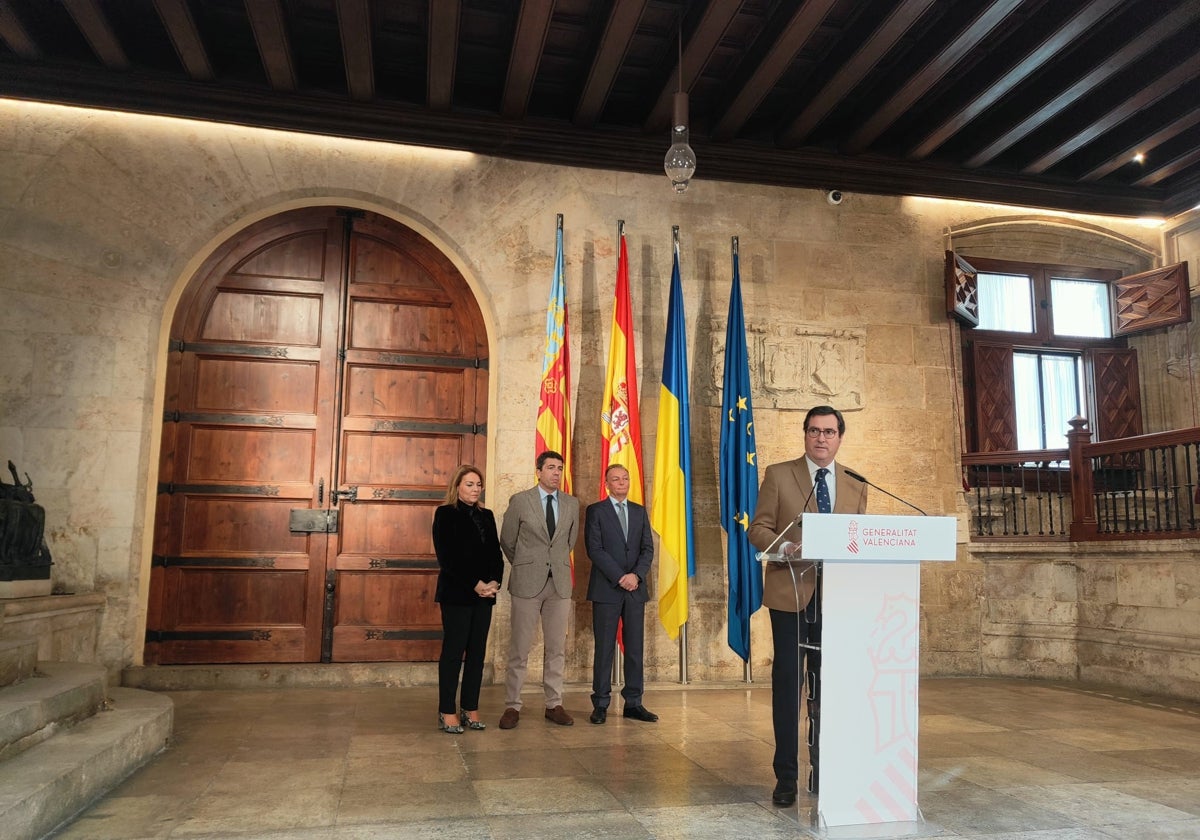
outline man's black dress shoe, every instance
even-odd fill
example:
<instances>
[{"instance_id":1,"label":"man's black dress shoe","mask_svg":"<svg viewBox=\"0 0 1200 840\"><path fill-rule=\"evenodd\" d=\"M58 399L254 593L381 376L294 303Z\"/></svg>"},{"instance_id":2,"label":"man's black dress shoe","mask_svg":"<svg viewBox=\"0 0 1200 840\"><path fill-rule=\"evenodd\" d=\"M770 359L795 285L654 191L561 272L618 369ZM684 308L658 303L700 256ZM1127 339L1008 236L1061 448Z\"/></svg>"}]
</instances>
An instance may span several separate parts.
<instances>
[{"instance_id":1,"label":"man's black dress shoe","mask_svg":"<svg viewBox=\"0 0 1200 840\"><path fill-rule=\"evenodd\" d=\"M789 807L795 804L797 795L797 784L796 780L787 780L779 779L772 794L772 801L774 805L782 807Z\"/></svg>"},{"instance_id":2,"label":"man's black dress shoe","mask_svg":"<svg viewBox=\"0 0 1200 840\"><path fill-rule=\"evenodd\" d=\"M590 715L589 719L592 724L605 724L607 715L607 709L596 707Z\"/></svg>"},{"instance_id":3,"label":"man's black dress shoe","mask_svg":"<svg viewBox=\"0 0 1200 840\"><path fill-rule=\"evenodd\" d=\"M625 706L623 713L624 717L639 720L645 722L655 722L659 719L657 715L649 711L641 704L636 706Z\"/></svg>"}]
</instances>

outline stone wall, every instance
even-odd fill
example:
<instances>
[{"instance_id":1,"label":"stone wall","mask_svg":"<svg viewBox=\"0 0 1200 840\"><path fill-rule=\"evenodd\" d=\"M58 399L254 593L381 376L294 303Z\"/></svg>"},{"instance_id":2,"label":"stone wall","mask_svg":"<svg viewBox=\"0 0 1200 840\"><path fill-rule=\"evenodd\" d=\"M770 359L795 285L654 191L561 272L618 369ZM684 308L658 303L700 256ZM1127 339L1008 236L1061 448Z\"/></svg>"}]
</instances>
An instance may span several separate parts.
<instances>
[{"instance_id":1,"label":"stone wall","mask_svg":"<svg viewBox=\"0 0 1200 840\"><path fill-rule=\"evenodd\" d=\"M1085 544L1047 543L1040 545L974 545L971 552L985 567L981 596L985 605L982 624L984 675L1074 680L1119 686L1140 692L1190 698L1200 695L1200 572L1193 542L1168 539Z\"/></svg>"},{"instance_id":2,"label":"stone wall","mask_svg":"<svg viewBox=\"0 0 1200 840\"><path fill-rule=\"evenodd\" d=\"M800 413L814 402L832 401L849 409L844 461L932 513L962 515L958 341L944 314L942 251L970 231L996 255L1026 256L1029 242L1050 253L1077 247L1080 230L1112 260L1152 262L1162 248L1160 231L1128 220L1071 217L974 204L850 193L839 207L828 205L822 192L704 181L703 170L684 196L673 194L664 177L538 165L449 152L0 100L0 453L37 477L37 497L46 507L58 590L102 593L105 603L97 657L113 671L141 660L168 324L181 291L205 257L248 223L298 206L335 204L379 211L421 232L458 266L479 299L491 340L487 498L501 512L510 494L533 484L533 426L557 213L565 214L566 278L574 376L576 488L584 503L595 499L600 482L598 406L609 338L618 218L627 222L647 473L652 472L673 224L679 226L691 369L697 576L692 582L688 666L693 679L738 679L743 667L726 645L724 535L717 523L718 380L730 275L730 238L739 236L746 319L756 343L754 386L760 464L791 458L801 452ZM961 560L924 574L923 669L934 674L985 673L982 635L989 566L967 550L966 529L960 529ZM575 611L567 679L587 681L591 657L590 608L581 601ZM660 628L651 606L647 659L652 680L678 675L678 648ZM754 667L761 678L769 664L769 625L764 611L752 619ZM507 600L502 597L490 649L501 672L507 640ZM898 514L906 509L876 493L870 511Z\"/></svg>"}]
</instances>

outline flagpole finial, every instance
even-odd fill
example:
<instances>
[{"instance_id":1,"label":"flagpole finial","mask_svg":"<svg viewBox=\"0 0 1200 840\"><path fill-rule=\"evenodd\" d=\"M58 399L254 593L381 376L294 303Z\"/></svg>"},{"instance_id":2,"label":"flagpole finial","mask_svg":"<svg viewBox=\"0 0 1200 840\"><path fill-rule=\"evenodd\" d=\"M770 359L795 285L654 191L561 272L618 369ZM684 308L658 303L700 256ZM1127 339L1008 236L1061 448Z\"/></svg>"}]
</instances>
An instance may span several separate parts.
<instances>
[{"instance_id":1,"label":"flagpole finial","mask_svg":"<svg viewBox=\"0 0 1200 840\"><path fill-rule=\"evenodd\" d=\"M733 256L736 257L739 251L739 239L736 235L731 238L731 251Z\"/></svg>"},{"instance_id":2,"label":"flagpole finial","mask_svg":"<svg viewBox=\"0 0 1200 840\"><path fill-rule=\"evenodd\" d=\"M679 244L679 225L673 225L672 228L673 243L676 250L678 250Z\"/></svg>"},{"instance_id":3,"label":"flagpole finial","mask_svg":"<svg viewBox=\"0 0 1200 840\"><path fill-rule=\"evenodd\" d=\"M618 223L618 236L619 238L624 235L624 229L625 221L619 218Z\"/></svg>"},{"instance_id":4,"label":"flagpole finial","mask_svg":"<svg viewBox=\"0 0 1200 840\"><path fill-rule=\"evenodd\" d=\"M557 214L557 218L556 222L557 230L561 232L563 229L563 222L564 218L562 213Z\"/></svg>"}]
</instances>

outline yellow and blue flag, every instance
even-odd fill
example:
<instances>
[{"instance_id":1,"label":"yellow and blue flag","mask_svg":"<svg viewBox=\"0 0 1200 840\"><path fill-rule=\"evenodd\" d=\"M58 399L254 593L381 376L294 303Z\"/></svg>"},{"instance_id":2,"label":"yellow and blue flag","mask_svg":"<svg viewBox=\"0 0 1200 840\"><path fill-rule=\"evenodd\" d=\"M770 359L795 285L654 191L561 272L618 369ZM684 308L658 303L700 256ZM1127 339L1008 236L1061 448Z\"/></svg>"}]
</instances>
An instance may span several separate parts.
<instances>
[{"instance_id":1,"label":"yellow and blue flag","mask_svg":"<svg viewBox=\"0 0 1200 840\"><path fill-rule=\"evenodd\" d=\"M762 605L763 583L762 570L746 534L757 503L758 474L746 337L736 237L733 243L733 272L726 331L723 379L719 469L722 526L727 533L727 555L729 582L728 605L728 644L742 659L748 661L750 654L750 617Z\"/></svg>"},{"instance_id":2,"label":"yellow and blue flag","mask_svg":"<svg viewBox=\"0 0 1200 840\"><path fill-rule=\"evenodd\" d=\"M658 419L651 517L651 526L661 537L658 578L660 620L672 640L677 639L680 628L688 621L688 579L695 571L691 484L689 394L686 343L686 326L680 274L678 241L675 245Z\"/></svg>"}]
</instances>

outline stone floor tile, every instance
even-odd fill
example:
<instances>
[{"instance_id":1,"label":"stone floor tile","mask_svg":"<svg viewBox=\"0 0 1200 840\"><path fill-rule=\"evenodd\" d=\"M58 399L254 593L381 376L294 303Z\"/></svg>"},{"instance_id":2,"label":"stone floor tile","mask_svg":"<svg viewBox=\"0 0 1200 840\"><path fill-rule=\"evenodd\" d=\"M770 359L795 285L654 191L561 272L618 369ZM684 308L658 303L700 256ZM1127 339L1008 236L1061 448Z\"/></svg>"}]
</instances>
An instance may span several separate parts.
<instances>
[{"instance_id":1,"label":"stone floor tile","mask_svg":"<svg viewBox=\"0 0 1200 840\"><path fill-rule=\"evenodd\" d=\"M631 814L622 809L618 811L599 811L582 814L529 814L491 817L488 822L493 840L587 840L653 840L654 836Z\"/></svg>"},{"instance_id":2,"label":"stone floor tile","mask_svg":"<svg viewBox=\"0 0 1200 840\"><path fill-rule=\"evenodd\" d=\"M535 778L475 781L472 786L486 814L493 815L541 814L621 810L620 802L598 781L592 778L568 778L547 779Z\"/></svg>"}]
</instances>

